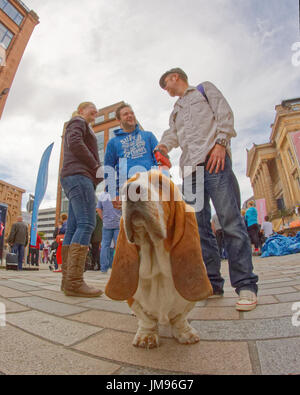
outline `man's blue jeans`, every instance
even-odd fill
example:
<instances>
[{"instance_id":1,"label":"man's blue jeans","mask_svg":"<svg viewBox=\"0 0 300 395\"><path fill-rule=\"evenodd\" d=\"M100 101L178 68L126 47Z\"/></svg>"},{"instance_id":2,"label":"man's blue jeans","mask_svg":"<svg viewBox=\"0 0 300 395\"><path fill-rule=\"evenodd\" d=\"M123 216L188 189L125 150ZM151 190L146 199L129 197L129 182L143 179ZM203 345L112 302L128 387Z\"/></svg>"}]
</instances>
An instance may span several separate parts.
<instances>
[{"instance_id":1,"label":"man's blue jeans","mask_svg":"<svg viewBox=\"0 0 300 395\"><path fill-rule=\"evenodd\" d=\"M69 201L69 205L67 227L63 243L63 245L70 245L75 243L86 246L90 245L90 239L96 225L96 202L94 184L89 178L81 175L75 175L73 176L68 176L61 179L61 184Z\"/></svg>"},{"instance_id":2,"label":"man's blue jeans","mask_svg":"<svg viewBox=\"0 0 300 395\"><path fill-rule=\"evenodd\" d=\"M119 233L119 229L109 229L103 228L102 231L102 239L101 246L100 261L101 271L105 273L108 269L112 267L113 257L113 252L114 250L110 248L112 240L114 240L114 242L115 246L116 246Z\"/></svg>"},{"instance_id":3,"label":"man's blue jeans","mask_svg":"<svg viewBox=\"0 0 300 395\"><path fill-rule=\"evenodd\" d=\"M18 270L22 270L23 261L25 249L25 246L21 244L14 244L12 250L12 252L18 256Z\"/></svg>"},{"instance_id":4,"label":"man's blue jeans","mask_svg":"<svg viewBox=\"0 0 300 395\"><path fill-rule=\"evenodd\" d=\"M221 261L217 243L211 227L211 214L210 199L211 199L216 211L219 221L224 233L225 248L228 254L229 271L231 284L239 295L240 290L251 290L257 294L258 289L257 284L258 280L258 276L253 273L252 256L251 246L246 227L240 212L240 198L238 185L234 174L232 170L232 165L229 156L227 156L224 171L220 171L217 175L214 171L211 175L205 168L204 173L204 207L202 211L196 213L201 243L203 257L212 286L215 292L223 290L224 280L221 275ZM196 194L196 181L193 177L193 193Z\"/></svg>"}]
</instances>

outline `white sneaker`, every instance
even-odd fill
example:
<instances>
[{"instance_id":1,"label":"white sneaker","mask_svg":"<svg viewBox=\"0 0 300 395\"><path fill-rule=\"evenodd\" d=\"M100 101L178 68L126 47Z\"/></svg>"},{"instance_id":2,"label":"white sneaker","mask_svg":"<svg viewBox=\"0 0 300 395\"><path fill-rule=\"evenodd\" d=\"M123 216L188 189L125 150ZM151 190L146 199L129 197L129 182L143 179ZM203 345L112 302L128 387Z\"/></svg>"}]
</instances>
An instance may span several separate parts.
<instances>
[{"instance_id":1,"label":"white sneaker","mask_svg":"<svg viewBox=\"0 0 300 395\"><path fill-rule=\"evenodd\" d=\"M241 290L240 293L239 297L239 301L236 304L236 310L241 311L250 311L256 308L257 304L257 297L255 293L249 290Z\"/></svg>"}]
</instances>

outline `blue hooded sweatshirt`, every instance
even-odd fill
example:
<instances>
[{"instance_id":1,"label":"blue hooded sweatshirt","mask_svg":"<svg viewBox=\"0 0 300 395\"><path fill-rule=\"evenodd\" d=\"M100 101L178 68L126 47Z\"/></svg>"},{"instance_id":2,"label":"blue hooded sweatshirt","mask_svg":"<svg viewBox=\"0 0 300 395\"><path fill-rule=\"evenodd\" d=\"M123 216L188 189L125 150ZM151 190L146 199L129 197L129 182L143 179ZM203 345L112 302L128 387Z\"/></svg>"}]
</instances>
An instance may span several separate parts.
<instances>
[{"instance_id":1,"label":"blue hooded sweatshirt","mask_svg":"<svg viewBox=\"0 0 300 395\"><path fill-rule=\"evenodd\" d=\"M119 189L122 185L125 182L137 172L148 171L152 168L158 166L153 152L158 143L158 141L152 132L144 131L140 130L138 126L136 126L135 131L128 133L121 129L114 131L115 137L110 140L107 145L105 154L104 163L106 175L106 185L109 184L108 176L106 171L108 166L114 169L117 173L117 195L119 195ZM110 187L107 191L111 193Z\"/></svg>"}]
</instances>

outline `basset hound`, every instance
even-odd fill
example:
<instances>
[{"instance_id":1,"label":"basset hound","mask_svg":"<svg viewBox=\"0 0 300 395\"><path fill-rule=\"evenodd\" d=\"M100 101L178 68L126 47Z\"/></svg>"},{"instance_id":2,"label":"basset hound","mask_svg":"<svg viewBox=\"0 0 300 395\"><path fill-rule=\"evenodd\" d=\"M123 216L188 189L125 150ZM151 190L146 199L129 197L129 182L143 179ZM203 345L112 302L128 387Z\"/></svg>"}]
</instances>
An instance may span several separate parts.
<instances>
[{"instance_id":1,"label":"basset hound","mask_svg":"<svg viewBox=\"0 0 300 395\"><path fill-rule=\"evenodd\" d=\"M125 184L122 190L122 215L118 240L110 278L105 291L107 296L114 300L126 300L138 319L138 329L132 345L143 348L154 348L159 346L158 324L165 325L171 325L173 335L181 344L193 344L199 341L198 332L187 323L187 316L198 301L208 298L213 292L203 261L196 218L193 209L183 201L181 193L174 183L160 172L153 170L147 173L138 173Z\"/></svg>"}]
</instances>

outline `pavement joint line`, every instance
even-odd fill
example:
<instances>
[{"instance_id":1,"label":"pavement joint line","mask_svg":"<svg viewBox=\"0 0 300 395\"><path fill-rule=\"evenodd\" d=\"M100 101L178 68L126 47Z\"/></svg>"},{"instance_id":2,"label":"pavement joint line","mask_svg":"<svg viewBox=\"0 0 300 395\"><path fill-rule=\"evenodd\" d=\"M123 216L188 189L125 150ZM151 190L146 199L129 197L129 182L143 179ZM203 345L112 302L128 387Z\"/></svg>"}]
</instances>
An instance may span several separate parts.
<instances>
[{"instance_id":1,"label":"pavement joint line","mask_svg":"<svg viewBox=\"0 0 300 395\"><path fill-rule=\"evenodd\" d=\"M255 375L262 375L261 363L260 362L259 355L257 347L256 341L251 341L251 340L247 342L248 346L248 351L253 373Z\"/></svg>"}]
</instances>

